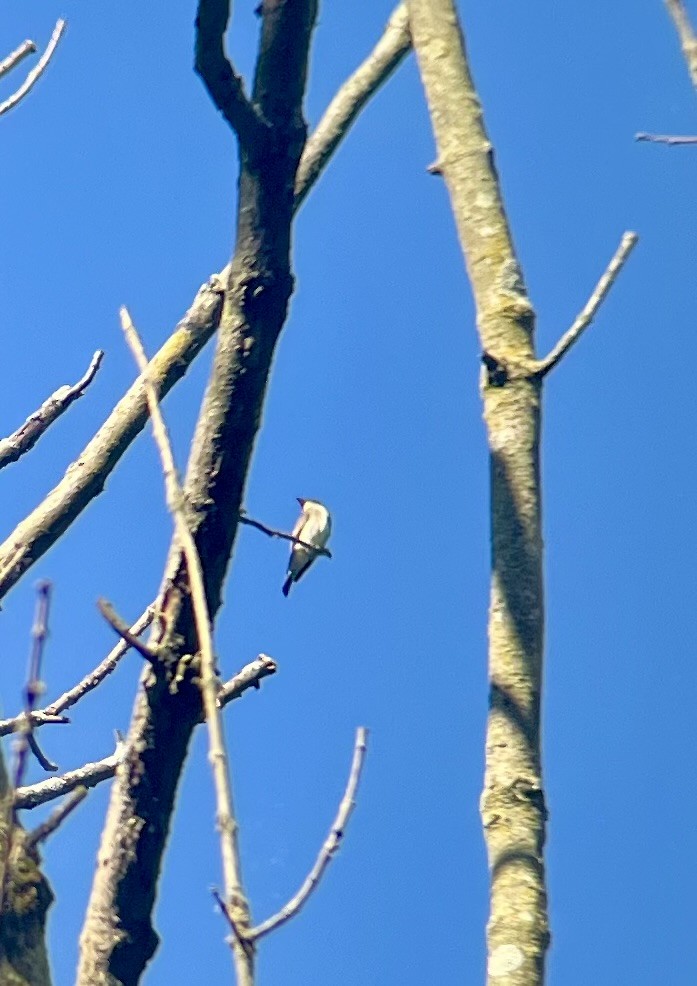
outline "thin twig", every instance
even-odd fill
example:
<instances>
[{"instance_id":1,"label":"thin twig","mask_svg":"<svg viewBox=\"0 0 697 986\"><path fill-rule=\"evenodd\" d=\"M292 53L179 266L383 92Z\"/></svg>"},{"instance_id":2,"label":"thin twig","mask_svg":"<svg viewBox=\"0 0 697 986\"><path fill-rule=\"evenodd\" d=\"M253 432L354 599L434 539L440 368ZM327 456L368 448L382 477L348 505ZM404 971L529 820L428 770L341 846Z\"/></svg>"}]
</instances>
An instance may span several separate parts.
<instances>
[{"instance_id":1,"label":"thin twig","mask_svg":"<svg viewBox=\"0 0 697 986\"><path fill-rule=\"evenodd\" d=\"M58 770L58 764L52 761L43 753L33 732L33 728L26 734L26 741L30 750L42 768L47 772L54 772Z\"/></svg>"},{"instance_id":2,"label":"thin twig","mask_svg":"<svg viewBox=\"0 0 697 986\"><path fill-rule=\"evenodd\" d=\"M635 136L635 140L640 141L659 143L671 146L690 145L697 143L697 136L662 135L658 134L653 134L642 132L638 132Z\"/></svg>"},{"instance_id":3,"label":"thin twig","mask_svg":"<svg viewBox=\"0 0 697 986\"><path fill-rule=\"evenodd\" d=\"M232 678L220 687L217 696L217 705L221 709L231 701L240 697L249 688L259 689L261 680L266 677L275 674L277 670L277 666L274 660L267 655L261 653L255 660L244 667Z\"/></svg>"},{"instance_id":4,"label":"thin twig","mask_svg":"<svg viewBox=\"0 0 697 986\"><path fill-rule=\"evenodd\" d=\"M128 646L134 649L151 664L157 664L158 659L156 654L132 632L129 626L116 612L113 607L107 600L100 598L97 602L97 606L101 614L118 635L125 641Z\"/></svg>"},{"instance_id":5,"label":"thin twig","mask_svg":"<svg viewBox=\"0 0 697 986\"><path fill-rule=\"evenodd\" d=\"M86 372L80 380L72 386L64 385L48 398L37 411L30 415L21 427L13 434L7 438L0 440L0 469L16 461L27 452L31 450L39 439L47 430L68 408L76 400L82 396L98 371L104 355L103 351L97 350L94 355Z\"/></svg>"},{"instance_id":6,"label":"thin twig","mask_svg":"<svg viewBox=\"0 0 697 986\"><path fill-rule=\"evenodd\" d=\"M332 555L328 549L319 547L308 543L293 535L282 531L271 528L260 522L248 517L242 511L238 519L240 523L253 527L257 529L271 537L277 537L299 545L308 549L318 555L323 555L331 559Z\"/></svg>"},{"instance_id":7,"label":"thin twig","mask_svg":"<svg viewBox=\"0 0 697 986\"><path fill-rule=\"evenodd\" d=\"M45 71L65 30L66 24L65 20L59 19L56 24L48 45L34 68L30 71L22 85L6 100L0 104L0 116L6 113L17 105L25 98Z\"/></svg>"},{"instance_id":8,"label":"thin twig","mask_svg":"<svg viewBox=\"0 0 697 986\"><path fill-rule=\"evenodd\" d=\"M74 686L41 710L35 710L30 716L33 729L48 724L70 724L70 718L61 714L76 703L101 683L118 665L123 656L129 651L130 645L122 638L99 665L85 676ZM151 624L154 614L154 607L150 606L129 630L130 635L139 636ZM25 713L0 721L0 737L18 731Z\"/></svg>"},{"instance_id":9,"label":"thin twig","mask_svg":"<svg viewBox=\"0 0 697 986\"><path fill-rule=\"evenodd\" d=\"M697 88L697 40L682 0L665 0L666 6L675 26L683 53L693 85Z\"/></svg>"},{"instance_id":10,"label":"thin twig","mask_svg":"<svg viewBox=\"0 0 697 986\"><path fill-rule=\"evenodd\" d=\"M38 50L34 41L27 39L4 59L0 63L0 78L11 71L25 58Z\"/></svg>"},{"instance_id":11,"label":"thin twig","mask_svg":"<svg viewBox=\"0 0 697 986\"><path fill-rule=\"evenodd\" d=\"M334 821L312 869L296 895L276 914L261 924L248 930L245 937L249 941L255 941L283 924L291 918L301 909L318 885L325 870L339 847L354 807L357 790L366 754L368 730L364 727L359 727L356 733L353 757L346 789Z\"/></svg>"},{"instance_id":12,"label":"thin twig","mask_svg":"<svg viewBox=\"0 0 697 986\"><path fill-rule=\"evenodd\" d=\"M68 795L63 803L54 810L44 822L27 834L26 847L30 848L46 840L52 833L56 831L63 822L87 796L88 790L84 785L76 788Z\"/></svg>"},{"instance_id":13,"label":"thin twig","mask_svg":"<svg viewBox=\"0 0 697 986\"><path fill-rule=\"evenodd\" d=\"M352 75L342 85L328 106L314 131L307 140L296 176L294 210L298 209L323 171L330 158L348 133L361 110L374 93L386 82L410 50L411 42L406 5L400 4L392 13L381 37L370 54Z\"/></svg>"},{"instance_id":14,"label":"thin twig","mask_svg":"<svg viewBox=\"0 0 697 986\"><path fill-rule=\"evenodd\" d=\"M32 629L32 638L25 690L25 711L20 727L15 749L15 760L14 788L20 788L24 777L29 751L33 752L44 769L49 770L58 769L42 753L36 742L32 742L32 728L31 715L34 710L36 702L43 689L43 683L41 679L41 669L44 649L48 633L48 621L51 597L51 582L43 581L37 585L37 596L34 621Z\"/></svg>"},{"instance_id":15,"label":"thin twig","mask_svg":"<svg viewBox=\"0 0 697 986\"><path fill-rule=\"evenodd\" d=\"M209 758L213 774L216 798L217 820L220 836L226 902L238 927L244 931L249 924L249 907L243 887L236 821L221 712L217 703L219 689L209 613L200 558L187 521L183 494L177 473L167 429L159 406L157 393L148 376L148 361L140 339L126 307L120 309L122 328L144 380L155 440L161 457L168 505L186 562L200 653L202 697L209 736ZM237 949L235 955L240 985L249 977L241 975Z\"/></svg>"},{"instance_id":16,"label":"thin twig","mask_svg":"<svg viewBox=\"0 0 697 986\"><path fill-rule=\"evenodd\" d=\"M90 788L114 776L117 768L122 761L125 750L123 743L119 740L115 753L99 761L88 763L79 768L26 787L17 788L14 792L13 804L16 810L33 808L66 795L79 786Z\"/></svg>"},{"instance_id":17,"label":"thin twig","mask_svg":"<svg viewBox=\"0 0 697 986\"><path fill-rule=\"evenodd\" d=\"M228 906L218 890L214 886L211 890L213 896L221 912L227 921L233 934L233 941L237 940L246 951L253 952L253 945L247 938L245 933L241 932L236 923L232 915Z\"/></svg>"},{"instance_id":18,"label":"thin twig","mask_svg":"<svg viewBox=\"0 0 697 986\"><path fill-rule=\"evenodd\" d=\"M536 363L536 374L542 378L555 367L578 340L590 324L637 242L639 236L634 232L625 232L614 255L597 284L591 296L571 327L562 337L546 357Z\"/></svg>"}]
</instances>

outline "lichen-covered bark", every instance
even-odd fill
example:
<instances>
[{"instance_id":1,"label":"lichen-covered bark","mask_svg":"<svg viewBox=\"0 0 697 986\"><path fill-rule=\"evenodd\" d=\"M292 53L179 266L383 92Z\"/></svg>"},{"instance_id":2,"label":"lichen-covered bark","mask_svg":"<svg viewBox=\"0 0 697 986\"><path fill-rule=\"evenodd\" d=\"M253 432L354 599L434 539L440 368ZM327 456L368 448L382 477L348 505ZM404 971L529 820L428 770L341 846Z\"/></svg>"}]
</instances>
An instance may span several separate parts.
<instances>
[{"instance_id":1,"label":"lichen-covered bark","mask_svg":"<svg viewBox=\"0 0 697 986\"><path fill-rule=\"evenodd\" d=\"M487 731L485 779L481 808L491 874L491 900L488 930L488 981L499 986L531 986L542 983L548 932L543 856L546 818L540 764L540 701L543 647L543 596L540 485L539 480L540 382L532 371L534 312L528 297L506 219L490 143L484 127L482 112L468 66L463 39L452 0L409 0L410 28L438 147L438 168L446 182L477 309L477 327L485 359L481 390L490 452L492 576L489 628L490 706Z\"/></svg>"},{"instance_id":2,"label":"lichen-covered bark","mask_svg":"<svg viewBox=\"0 0 697 986\"><path fill-rule=\"evenodd\" d=\"M241 139L236 243L221 318L211 378L203 403L192 448L185 485L190 525L203 566L209 610L213 618L219 607L276 342L284 323L293 284L290 255L295 176L307 133L301 111L309 43L316 14L315 0L265 0L260 51L252 99L269 127L259 129L251 146ZM152 914L176 791L193 729L202 717L196 661L188 658L197 648L185 567L174 543L162 588L160 610L151 643L163 654L160 667L146 671L133 714L125 763L117 770L81 943L78 986L135 986L158 944ZM250 921L242 915L242 927Z\"/></svg>"},{"instance_id":3,"label":"lichen-covered bark","mask_svg":"<svg viewBox=\"0 0 697 986\"><path fill-rule=\"evenodd\" d=\"M45 937L46 914L54 897L48 882L40 870L40 860L37 849L28 847L24 829L16 823L12 809L12 787L5 766L3 751L0 749L0 986L50 986L51 981Z\"/></svg>"}]
</instances>

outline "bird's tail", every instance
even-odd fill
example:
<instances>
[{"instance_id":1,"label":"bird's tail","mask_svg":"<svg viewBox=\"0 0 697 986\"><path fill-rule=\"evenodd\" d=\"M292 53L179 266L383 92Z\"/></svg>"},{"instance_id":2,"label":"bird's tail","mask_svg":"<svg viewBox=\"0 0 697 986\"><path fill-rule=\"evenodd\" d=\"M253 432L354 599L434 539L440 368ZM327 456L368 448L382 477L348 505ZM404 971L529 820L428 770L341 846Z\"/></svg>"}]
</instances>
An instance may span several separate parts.
<instances>
[{"instance_id":1,"label":"bird's tail","mask_svg":"<svg viewBox=\"0 0 697 986\"><path fill-rule=\"evenodd\" d=\"M282 587L282 592L285 597L289 595L290 588L293 582L293 577L291 573L288 573L287 577Z\"/></svg>"}]
</instances>

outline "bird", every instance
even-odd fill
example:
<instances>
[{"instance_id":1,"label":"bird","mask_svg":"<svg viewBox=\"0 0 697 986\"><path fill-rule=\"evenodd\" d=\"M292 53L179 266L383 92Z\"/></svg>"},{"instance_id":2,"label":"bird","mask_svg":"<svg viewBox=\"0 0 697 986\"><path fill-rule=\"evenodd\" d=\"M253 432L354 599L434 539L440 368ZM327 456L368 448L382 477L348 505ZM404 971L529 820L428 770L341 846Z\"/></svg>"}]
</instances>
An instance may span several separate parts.
<instances>
[{"instance_id":1,"label":"bird","mask_svg":"<svg viewBox=\"0 0 697 986\"><path fill-rule=\"evenodd\" d=\"M320 501L300 498L296 498L301 507L301 513L292 531L292 536L317 549L324 548L329 538L331 531L331 517L326 507ZM294 542L291 549L286 578L282 588L283 595L287 597L292 584L298 581L317 557L319 552L302 544Z\"/></svg>"}]
</instances>

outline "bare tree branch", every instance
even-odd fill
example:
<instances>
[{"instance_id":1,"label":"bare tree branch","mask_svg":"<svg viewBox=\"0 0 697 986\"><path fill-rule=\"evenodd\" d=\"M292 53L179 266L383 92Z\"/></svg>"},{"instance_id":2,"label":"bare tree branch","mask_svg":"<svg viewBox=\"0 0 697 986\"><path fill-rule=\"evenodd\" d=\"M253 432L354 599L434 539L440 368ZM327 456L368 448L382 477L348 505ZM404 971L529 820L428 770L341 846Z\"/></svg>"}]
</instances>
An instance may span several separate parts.
<instances>
[{"instance_id":1,"label":"bare tree branch","mask_svg":"<svg viewBox=\"0 0 697 986\"><path fill-rule=\"evenodd\" d=\"M37 595L32 633L32 639L25 690L25 713L22 718L18 736L15 746L15 758L14 788L20 787L24 778L29 752L31 751L44 769L48 771L56 770L57 766L45 757L32 734L33 728L31 718L38 697L42 692L44 687L41 678L43 654L48 632L48 623L51 595L51 583L43 580L37 587Z\"/></svg>"},{"instance_id":2,"label":"bare tree branch","mask_svg":"<svg viewBox=\"0 0 697 986\"><path fill-rule=\"evenodd\" d=\"M70 724L70 718L61 714L99 685L118 665L121 659L130 650L130 645L122 638L104 660L77 684L43 709L31 713L31 724L35 728L48 724ZM130 629L130 635L139 636L151 624L155 609L151 606L147 609ZM0 737L17 731L20 727L24 713L17 716L0 721Z\"/></svg>"},{"instance_id":3,"label":"bare tree branch","mask_svg":"<svg viewBox=\"0 0 697 986\"><path fill-rule=\"evenodd\" d=\"M412 47L406 5L402 3L394 11L390 17L383 34L370 54L340 88L328 106L314 131L307 140L299 166L295 184L295 210L300 207L339 145L347 135L359 114L367 102L389 78Z\"/></svg>"},{"instance_id":4,"label":"bare tree branch","mask_svg":"<svg viewBox=\"0 0 697 986\"><path fill-rule=\"evenodd\" d=\"M635 136L635 140L640 141L659 143L671 146L692 145L697 143L697 136L662 135L639 132Z\"/></svg>"},{"instance_id":5,"label":"bare tree branch","mask_svg":"<svg viewBox=\"0 0 697 986\"><path fill-rule=\"evenodd\" d=\"M300 889L288 903L275 915L247 932L246 938L251 941L255 941L282 925L300 911L318 885L326 869L340 845L349 820L355 806L355 800L367 748L367 729L360 727L357 731L352 762L346 789L334 821L312 869Z\"/></svg>"},{"instance_id":6,"label":"bare tree branch","mask_svg":"<svg viewBox=\"0 0 697 986\"><path fill-rule=\"evenodd\" d=\"M109 475L146 423L148 412L142 379L135 382L76 460L68 469L64 477L31 514L20 523L0 547L0 599L4 596L33 564L50 548L87 506L104 488ZM175 330L151 361L150 374L158 388L160 399L183 377L191 363L218 327L222 305L222 289L220 277L228 275L227 270L201 287L191 307Z\"/></svg>"},{"instance_id":7,"label":"bare tree branch","mask_svg":"<svg viewBox=\"0 0 697 986\"><path fill-rule=\"evenodd\" d=\"M116 612L111 604L106 599L99 599L97 605L100 612L107 622L129 647L134 649L151 664L156 664L158 659L157 654L143 642L139 640L137 635L132 633L128 625Z\"/></svg>"},{"instance_id":8,"label":"bare tree branch","mask_svg":"<svg viewBox=\"0 0 697 986\"><path fill-rule=\"evenodd\" d=\"M39 439L46 431L68 408L76 400L82 396L98 371L104 355L103 351L98 350L94 355L87 371L79 381L72 386L64 385L48 398L25 422L14 434L0 441L0 469L19 459L22 455L31 450Z\"/></svg>"},{"instance_id":9,"label":"bare tree branch","mask_svg":"<svg viewBox=\"0 0 697 986\"><path fill-rule=\"evenodd\" d=\"M259 689L261 680L266 677L275 674L277 670L277 664L268 655L260 654L254 661L247 665L232 678L221 686L217 695L217 704L221 709L231 701L239 697L250 688Z\"/></svg>"},{"instance_id":10,"label":"bare tree branch","mask_svg":"<svg viewBox=\"0 0 697 986\"><path fill-rule=\"evenodd\" d=\"M199 0L196 20L195 61L195 70L202 80L214 104L237 135L243 146L252 146L255 141L260 139L268 128L245 94L242 79L236 74L225 51L224 43L230 15L230 0Z\"/></svg>"},{"instance_id":11,"label":"bare tree branch","mask_svg":"<svg viewBox=\"0 0 697 986\"><path fill-rule=\"evenodd\" d=\"M154 386L148 376L148 361L139 336L126 308L122 307L120 312L123 331L144 379L155 441L160 454L165 482L167 504L174 521L177 537L181 544L189 575L192 603L200 652L201 689L209 738L209 758L213 775L227 906L237 926L243 930L248 927L250 910L243 883L238 838L239 827L235 813L229 764L224 735L222 715L217 701L219 692L210 616L208 609L201 561L186 516L183 493L178 477L171 445ZM238 986L254 986L253 955L248 948L235 947L234 952Z\"/></svg>"},{"instance_id":12,"label":"bare tree branch","mask_svg":"<svg viewBox=\"0 0 697 986\"><path fill-rule=\"evenodd\" d=\"M333 554L327 549L314 546L291 534L278 530L269 527L260 522L246 516L245 512L241 511L238 519L241 524L250 526L264 533L268 536L274 538L280 538L307 548L318 555L323 555L331 559Z\"/></svg>"},{"instance_id":13,"label":"bare tree branch","mask_svg":"<svg viewBox=\"0 0 697 986\"><path fill-rule=\"evenodd\" d=\"M684 5L683 0L665 0L666 6L675 26L693 86L697 88L697 40Z\"/></svg>"},{"instance_id":14,"label":"bare tree branch","mask_svg":"<svg viewBox=\"0 0 697 986\"><path fill-rule=\"evenodd\" d=\"M638 235L634 232L625 232L615 253L597 284L590 298L570 328L562 337L546 357L537 363L537 371L540 376L544 376L553 369L580 338L595 316L599 308L618 276L630 254L638 241Z\"/></svg>"},{"instance_id":15,"label":"bare tree branch","mask_svg":"<svg viewBox=\"0 0 697 986\"><path fill-rule=\"evenodd\" d=\"M29 73L24 82L10 97L0 104L0 117L16 106L27 96L46 69L64 32L66 25L64 20L58 19L48 45L36 65Z\"/></svg>"},{"instance_id":16,"label":"bare tree branch","mask_svg":"<svg viewBox=\"0 0 697 986\"><path fill-rule=\"evenodd\" d=\"M80 786L90 788L113 777L123 757L122 743L118 743L116 752L100 761L88 763L79 768L29 786L17 788L14 793L13 803L16 810L33 808L66 795Z\"/></svg>"},{"instance_id":17,"label":"bare tree branch","mask_svg":"<svg viewBox=\"0 0 697 986\"><path fill-rule=\"evenodd\" d=\"M0 63L0 78L7 74L29 55L37 51L37 45L31 40L26 40L20 45L4 59Z\"/></svg>"},{"instance_id":18,"label":"bare tree branch","mask_svg":"<svg viewBox=\"0 0 697 986\"><path fill-rule=\"evenodd\" d=\"M56 831L65 820L86 797L88 793L87 787L77 787L66 798L64 802L52 812L47 819L33 830L27 834L26 847L31 848L46 840L52 833Z\"/></svg>"}]
</instances>

